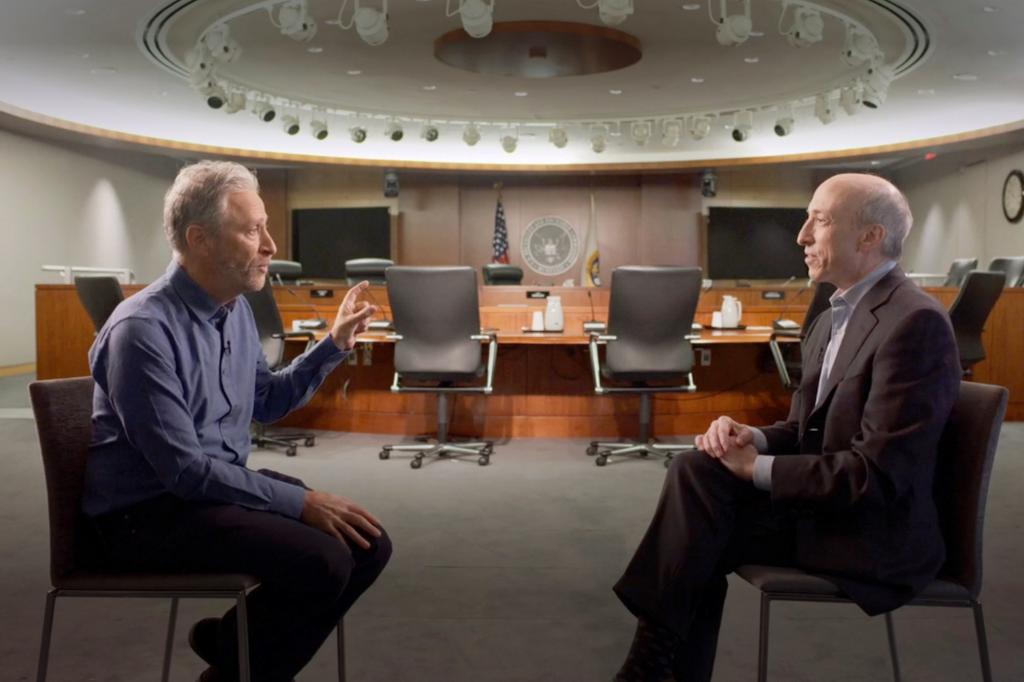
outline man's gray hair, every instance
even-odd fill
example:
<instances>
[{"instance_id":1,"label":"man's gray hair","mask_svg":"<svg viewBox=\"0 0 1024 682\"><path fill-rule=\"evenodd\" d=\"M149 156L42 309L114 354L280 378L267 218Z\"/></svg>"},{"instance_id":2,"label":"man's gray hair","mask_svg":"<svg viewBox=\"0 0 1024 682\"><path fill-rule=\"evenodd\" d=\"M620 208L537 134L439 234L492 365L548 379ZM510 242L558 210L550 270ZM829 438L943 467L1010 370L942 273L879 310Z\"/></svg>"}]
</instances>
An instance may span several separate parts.
<instances>
[{"instance_id":1,"label":"man's gray hair","mask_svg":"<svg viewBox=\"0 0 1024 682\"><path fill-rule=\"evenodd\" d=\"M859 213L859 224L863 226L879 224L885 228L886 234L881 246L881 252L885 257L897 260L901 257L903 244L909 233L913 223L913 218L907 199L901 191L889 182L883 182L869 190Z\"/></svg>"},{"instance_id":2,"label":"man's gray hair","mask_svg":"<svg viewBox=\"0 0 1024 682\"><path fill-rule=\"evenodd\" d=\"M204 160L182 168L165 196L163 212L163 225L169 242L176 253L181 254L187 250L186 231L189 225L197 224L215 231L219 230L228 195L235 192L260 190L255 175L247 168L235 162Z\"/></svg>"}]
</instances>

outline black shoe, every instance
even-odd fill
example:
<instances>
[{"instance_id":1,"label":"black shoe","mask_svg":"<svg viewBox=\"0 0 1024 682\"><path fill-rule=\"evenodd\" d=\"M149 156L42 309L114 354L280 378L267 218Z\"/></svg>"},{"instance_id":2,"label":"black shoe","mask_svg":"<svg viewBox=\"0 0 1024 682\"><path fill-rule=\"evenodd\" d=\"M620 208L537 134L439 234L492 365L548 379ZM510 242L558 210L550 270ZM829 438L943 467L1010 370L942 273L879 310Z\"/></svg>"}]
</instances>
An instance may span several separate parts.
<instances>
[{"instance_id":1,"label":"black shoe","mask_svg":"<svg viewBox=\"0 0 1024 682\"><path fill-rule=\"evenodd\" d=\"M199 679L203 682L212 682L219 679L215 676L204 678L209 673L215 675L215 667L218 663L219 648L218 643L218 636L221 618L203 618L195 623L189 631L188 641L191 648L199 657L210 666Z\"/></svg>"},{"instance_id":2,"label":"black shoe","mask_svg":"<svg viewBox=\"0 0 1024 682\"><path fill-rule=\"evenodd\" d=\"M640 618L630 650L624 663L614 678L614 682L664 682L674 680L673 671L673 657L679 642L679 636L666 628L653 624Z\"/></svg>"}]
</instances>

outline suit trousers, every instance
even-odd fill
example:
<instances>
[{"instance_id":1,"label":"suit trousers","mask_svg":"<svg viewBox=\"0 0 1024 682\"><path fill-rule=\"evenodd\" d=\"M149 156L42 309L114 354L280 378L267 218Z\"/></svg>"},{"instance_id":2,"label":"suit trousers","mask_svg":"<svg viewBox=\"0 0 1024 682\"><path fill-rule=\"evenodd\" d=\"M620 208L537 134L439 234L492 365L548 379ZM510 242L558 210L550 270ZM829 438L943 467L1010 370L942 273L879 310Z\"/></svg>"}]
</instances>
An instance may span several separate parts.
<instances>
[{"instance_id":1,"label":"suit trousers","mask_svg":"<svg viewBox=\"0 0 1024 682\"><path fill-rule=\"evenodd\" d=\"M236 505L185 501L168 494L93 519L110 566L135 571L248 573L262 582L247 598L251 673L253 681L276 682L291 679L308 663L349 608L380 574L392 553L388 535L373 540L366 551L292 518ZM227 679L237 679L237 616L233 607L222 618L218 641L218 668Z\"/></svg>"},{"instance_id":2,"label":"suit trousers","mask_svg":"<svg viewBox=\"0 0 1024 682\"><path fill-rule=\"evenodd\" d=\"M671 463L653 519L623 576L613 590L633 615L670 630L680 637L681 643L675 657L674 674L678 681L710 681L727 586L726 575L742 563L765 563L775 565L793 565L795 553L795 527L790 515L773 511L768 492L757 490L751 482L739 479L722 464L702 451L690 451L676 456Z\"/></svg>"}]
</instances>

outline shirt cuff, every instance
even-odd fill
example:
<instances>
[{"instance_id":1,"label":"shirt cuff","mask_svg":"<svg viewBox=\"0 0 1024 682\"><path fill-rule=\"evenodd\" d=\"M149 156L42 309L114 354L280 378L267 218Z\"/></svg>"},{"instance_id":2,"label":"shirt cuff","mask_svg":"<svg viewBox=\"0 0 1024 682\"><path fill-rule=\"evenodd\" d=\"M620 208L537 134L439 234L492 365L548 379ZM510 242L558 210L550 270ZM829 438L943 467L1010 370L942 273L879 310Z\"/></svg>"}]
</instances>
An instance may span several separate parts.
<instances>
[{"instance_id":1,"label":"shirt cuff","mask_svg":"<svg viewBox=\"0 0 1024 682\"><path fill-rule=\"evenodd\" d=\"M278 479L267 477L267 481L271 484L273 492L273 498L270 505L273 511L287 517L296 519L300 518L304 505L306 490L301 487Z\"/></svg>"},{"instance_id":2,"label":"shirt cuff","mask_svg":"<svg viewBox=\"0 0 1024 682\"><path fill-rule=\"evenodd\" d=\"M753 438L752 443L759 454L760 453L765 453L768 449L767 439L763 431L762 432L759 428L751 427L752 436Z\"/></svg>"},{"instance_id":3,"label":"shirt cuff","mask_svg":"<svg viewBox=\"0 0 1024 682\"><path fill-rule=\"evenodd\" d=\"M757 489L765 491L771 491L771 475L774 456L768 455L757 455L754 462L753 483Z\"/></svg>"}]
</instances>

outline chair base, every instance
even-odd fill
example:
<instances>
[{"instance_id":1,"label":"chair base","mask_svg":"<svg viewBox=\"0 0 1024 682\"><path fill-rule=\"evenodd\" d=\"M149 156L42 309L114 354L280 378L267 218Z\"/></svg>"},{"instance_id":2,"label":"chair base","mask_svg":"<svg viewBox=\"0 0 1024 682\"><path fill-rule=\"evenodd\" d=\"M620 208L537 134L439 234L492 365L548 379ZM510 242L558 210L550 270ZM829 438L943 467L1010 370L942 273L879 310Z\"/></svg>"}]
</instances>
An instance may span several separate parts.
<instances>
[{"instance_id":1,"label":"chair base","mask_svg":"<svg viewBox=\"0 0 1024 682\"><path fill-rule=\"evenodd\" d=\"M251 443L254 448L264 449L270 447L284 447L286 456L293 457L297 455L299 441L306 447L313 447L316 443L316 434L309 432L293 432L268 434L263 429L259 429L251 435Z\"/></svg>"},{"instance_id":2,"label":"chair base","mask_svg":"<svg viewBox=\"0 0 1024 682\"><path fill-rule=\"evenodd\" d=\"M592 441L586 451L588 456L595 456L595 465L604 467L608 462L609 457L620 456L648 457L652 455L664 458L664 464L667 468L675 454L696 449L694 445L658 443L652 439L645 441L626 441L610 442Z\"/></svg>"},{"instance_id":3,"label":"chair base","mask_svg":"<svg viewBox=\"0 0 1024 682\"><path fill-rule=\"evenodd\" d=\"M424 459L428 457L453 460L465 457L477 457L477 463L481 466L488 466L490 457L493 452L493 441L461 442L440 441L433 439L425 443L419 444L384 445L378 456L382 460L389 460L391 452L411 452L415 453L410 463L411 468L416 469L421 468Z\"/></svg>"}]
</instances>

